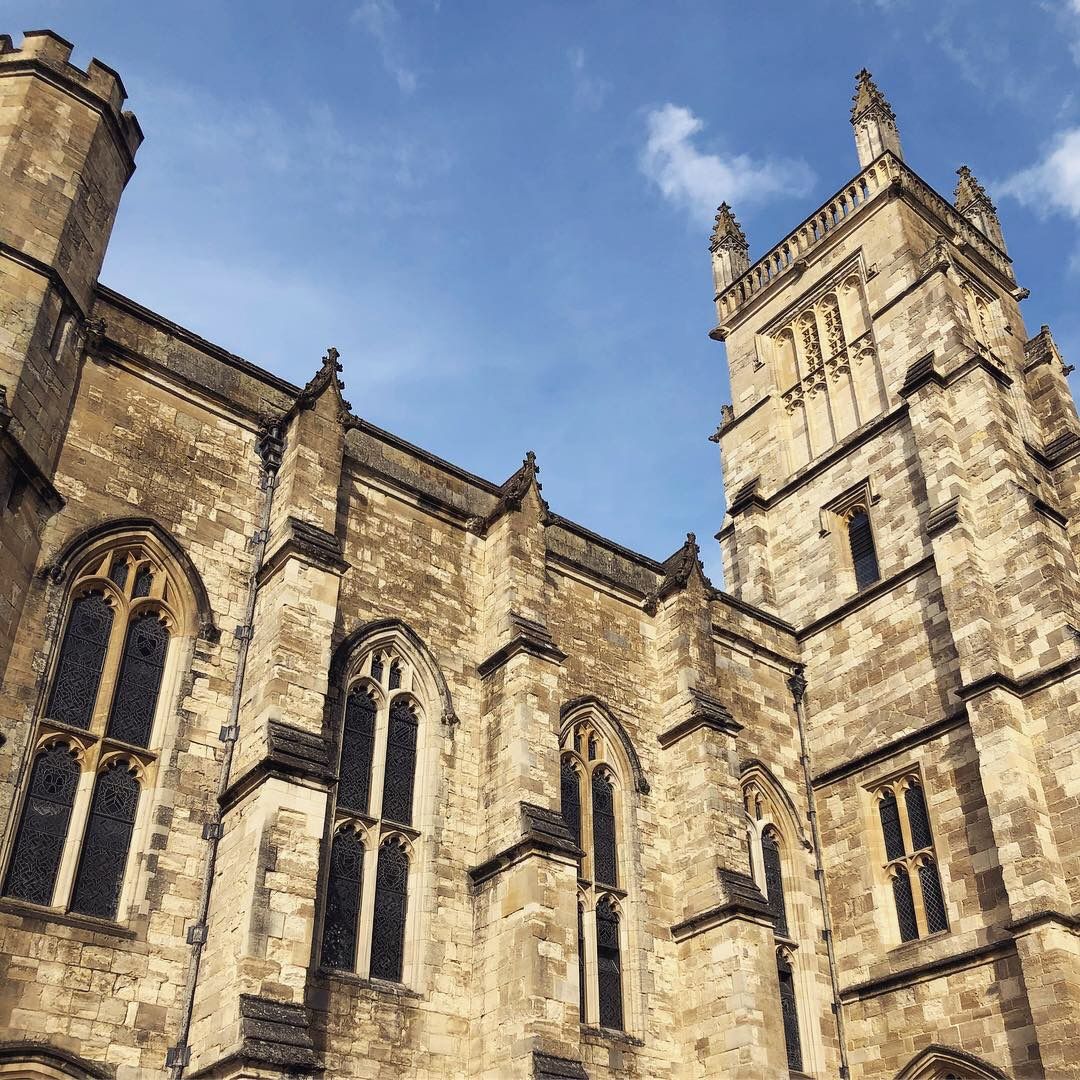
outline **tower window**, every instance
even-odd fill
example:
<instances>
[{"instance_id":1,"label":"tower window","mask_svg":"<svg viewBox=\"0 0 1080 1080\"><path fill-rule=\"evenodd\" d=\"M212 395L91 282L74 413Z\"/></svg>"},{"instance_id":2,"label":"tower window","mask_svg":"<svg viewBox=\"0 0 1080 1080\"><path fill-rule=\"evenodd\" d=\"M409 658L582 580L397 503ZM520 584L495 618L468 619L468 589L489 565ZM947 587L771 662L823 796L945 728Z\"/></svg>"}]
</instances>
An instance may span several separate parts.
<instances>
[{"instance_id":1,"label":"tower window","mask_svg":"<svg viewBox=\"0 0 1080 1080\"><path fill-rule=\"evenodd\" d=\"M786 1047L788 1066L790 1070L801 1071L803 1067L802 1053L794 978L792 966L788 958L782 950L777 950L777 968L780 1002Z\"/></svg>"},{"instance_id":2,"label":"tower window","mask_svg":"<svg viewBox=\"0 0 1080 1080\"><path fill-rule=\"evenodd\" d=\"M848 538L857 587L862 589L879 580L880 574L870 519L867 511L860 507L853 511L848 519Z\"/></svg>"}]
</instances>

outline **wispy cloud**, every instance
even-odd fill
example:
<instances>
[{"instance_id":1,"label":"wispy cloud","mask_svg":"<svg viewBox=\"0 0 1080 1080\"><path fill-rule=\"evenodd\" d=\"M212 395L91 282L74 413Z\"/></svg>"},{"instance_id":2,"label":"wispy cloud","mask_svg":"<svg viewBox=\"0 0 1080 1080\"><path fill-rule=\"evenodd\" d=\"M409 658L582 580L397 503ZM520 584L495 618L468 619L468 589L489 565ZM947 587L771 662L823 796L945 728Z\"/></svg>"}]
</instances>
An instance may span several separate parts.
<instances>
[{"instance_id":1,"label":"wispy cloud","mask_svg":"<svg viewBox=\"0 0 1080 1080\"><path fill-rule=\"evenodd\" d=\"M375 40L384 68L395 80L400 90L405 94L412 94L418 87L418 75L405 61L400 47L399 32L401 16L394 0L363 0L352 14L352 21L360 26Z\"/></svg>"},{"instance_id":2,"label":"wispy cloud","mask_svg":"<svg viewBox=\"0 0 1080 1080\"><path fill-rule=\"evenodd\" d=\"M695 220L709 221L718 203L725 200L739 206L768 201L774 197L806 194L815 179L808 164L803 160L774 158L756 159L746 154L729 154L702 151L695 143L705 124L686 107L668 103L647 114L647 140L641 159L641 169L668 201L687 210Z\"/></svg>"},{"instance_id":3,"label":"wispy cloud","mask_svg":"<svg viewBox=\"0 0 1080 1080\"><path fill-rule=\"evenodd\" d=\"M585 50L580 47L572 47L567 53L572 76L574 104L579 108L594 111L601 107L610 89L610 83L590 72L587 66Z\"/></svg>"}]
</instances>

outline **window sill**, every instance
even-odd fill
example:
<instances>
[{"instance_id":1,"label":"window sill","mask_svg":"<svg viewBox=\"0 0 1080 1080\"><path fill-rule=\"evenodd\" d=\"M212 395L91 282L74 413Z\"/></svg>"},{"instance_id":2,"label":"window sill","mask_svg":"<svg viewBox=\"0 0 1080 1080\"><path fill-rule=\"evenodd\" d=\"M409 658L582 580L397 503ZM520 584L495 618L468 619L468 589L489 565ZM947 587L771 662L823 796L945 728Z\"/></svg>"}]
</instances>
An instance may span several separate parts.
<instances>
[{"instance_id":1,"label":"window sill","mask_svg":"<svg viewBox=\"0 0 1080 1080\"><path fill-rule=\"evenodd\" d=\"M134 930L112 921L89 916L79 915L11 898L0 898L0 912L16 915L28 919L35 919L43 922L63 925L130 940L136 939L137 935Z\"/></svg>"},{"instance_id":2,"label":"window sill","mask_svg":"<svg viewBox=\"0 0 1080 1080\"><path fill-rule=\"evenodd\" d=\"M892 946L887 950L890 956L901 954L905 951L913 951L920 946L948 937L951 933L951 929L946 929L934 933Z\"/></svg>"},{"instance_id":3,"label":"window sill","mask_svg":"<svg viewBox=\"0 0 1080 1080\"><path fill-rule=\"evenodd\" d=\"M318 972L323 978L344 982L362 989L368 990L381 995L414 1000L422 1000L423 995L400 984L387 981L360 976L355 973L332 968L320 967Z\"/></svg>"},{"instance_id":4,"label":"window sill","mask_svg":"<svg viewBox=\"0 0 1080 1080\"><path fill-rule=\"evenodd\" d=\"M644 1041L625 1032L625 1031L582 1024L580 1028L581 1035L588 1038L599 1039L611 1042L616 1042L637 1047L645 1046Z\"/></svg>"}]
</instances>

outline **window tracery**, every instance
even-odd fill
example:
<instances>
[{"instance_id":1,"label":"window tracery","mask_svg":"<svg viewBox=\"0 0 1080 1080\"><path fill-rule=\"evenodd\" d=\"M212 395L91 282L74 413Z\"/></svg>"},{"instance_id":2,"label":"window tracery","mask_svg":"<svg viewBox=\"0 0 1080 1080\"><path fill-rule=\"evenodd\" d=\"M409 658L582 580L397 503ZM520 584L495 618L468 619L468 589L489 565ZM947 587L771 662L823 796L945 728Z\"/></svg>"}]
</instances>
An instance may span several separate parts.
<instances>
[{"instance_id":1,"label":"window tracery","mask_svg":"<svg viewBox=\"0 0 1080 1080\"><path fill-rule=\"evenodd\" d=\"M153 785L169 687L175 686L178 637L192 633L197 617L195 596L185 573L154 533L147 531L89 540L68 578L58 639L54 644L41 712L35 721L30 766L3 878L4 896L108 920L122 918L133 836L141 815L149 812L144 795Z\"/></svg>"}]
</instances>

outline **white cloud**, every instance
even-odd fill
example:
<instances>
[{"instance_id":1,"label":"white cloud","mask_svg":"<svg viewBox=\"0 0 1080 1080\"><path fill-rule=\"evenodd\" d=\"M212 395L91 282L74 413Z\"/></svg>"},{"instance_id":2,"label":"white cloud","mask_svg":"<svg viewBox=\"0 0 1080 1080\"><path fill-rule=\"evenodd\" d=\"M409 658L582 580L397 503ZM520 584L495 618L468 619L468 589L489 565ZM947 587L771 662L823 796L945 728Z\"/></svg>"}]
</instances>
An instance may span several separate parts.
<instances>
[{"instance_id":1,"label":"white cloud","mask_svg":"<svg viewBox=\"0 0 1080 1080\"><path fill-rule=\"evenodd\" d=\"M600 108L610 89L610 84L605 80L590 73L587 68L585 50L580 47L574 47L567 51L573 82L573 93L575 105L580 108L594 111Z\"/></svg>"},{"instance_id":2,"label":"white cloud","mask_svg":"<svg viewBox=\"0 0 1080 1080\"><path fill-rule=\"evenodd\" d=\"M401 17L394 0L362 0L361 4L352 12L352 20L364 28L376 43L384 68L395 80L403 93L410 94L415 91L418 85L417 75L402 59L398 41L398 27Z\"/></svg>"},{"instance_id":3,"label":"white cloud","mask_svg":"<svg viewBox=\"0 0 1080 1080\"><path fill-rule=\"evenodd\" d=\"M641 169L669 202L684 208L696 219L710 220L718 203L725 200L738 207L766 201L777 196L805 195L814 181L813 172L805 161L779 158L754 159L748 155L704 152L695 145L695 138L704 130L704 123L685 107L668 103L647 114L647 140L641 159Z\"/></svg>"},{"instance_id":4,"label":"white cloud","mask_svg":"<svg viewBox=\"0 0 1080 1080\"><path fill-rule=\"evenodd\" d=\"M996 189L1001 193L1012 197L1044 216L1053 212L1064 213L1080 222L1080 126L1065 131L1059 134L1042 160L1014 175ZM1073 4L1080 5L1080 0L1073 0Z\"/></svg>"}]
</instances>

